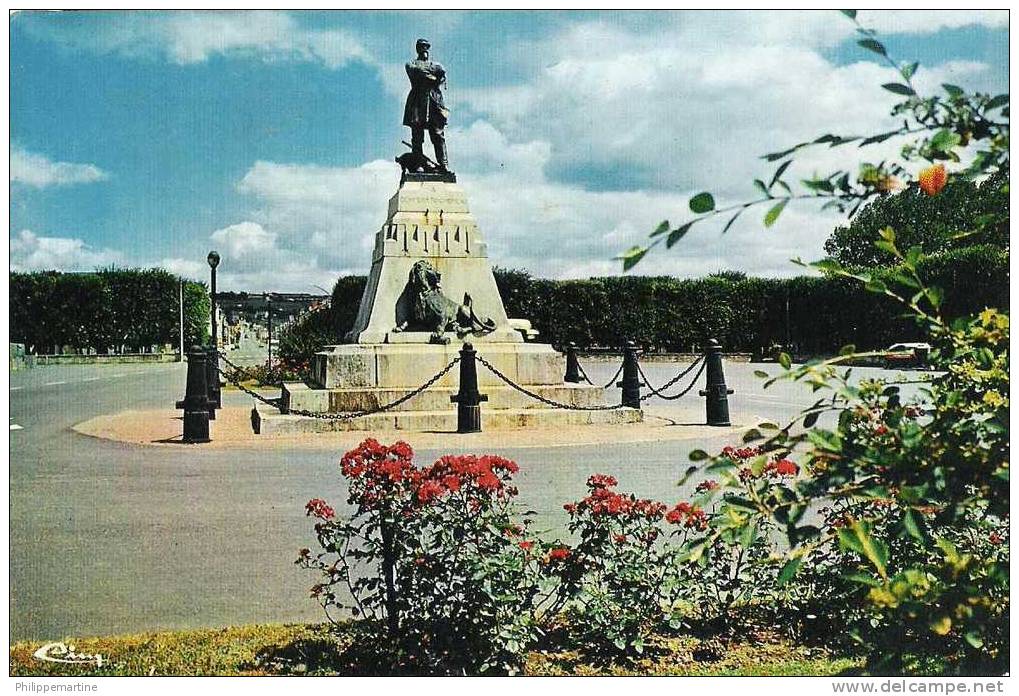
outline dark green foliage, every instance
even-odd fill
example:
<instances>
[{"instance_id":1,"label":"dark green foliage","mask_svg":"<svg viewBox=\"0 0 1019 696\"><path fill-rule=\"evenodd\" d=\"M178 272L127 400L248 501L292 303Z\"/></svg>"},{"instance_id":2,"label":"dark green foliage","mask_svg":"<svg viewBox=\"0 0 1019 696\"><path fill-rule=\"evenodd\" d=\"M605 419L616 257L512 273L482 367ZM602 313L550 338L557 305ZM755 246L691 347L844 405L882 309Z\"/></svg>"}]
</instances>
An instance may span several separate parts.
<instances>
[{"instance_id":1,"label":"dark green foliage","mask_svg":"<svg viewBox=\"0 0 1019 696\"><path fill-rule=\"evenodd\" d=\"M791 343L798 354L834 354L842 345L853 344L862 349L882 348L899 341L921 340L915 321L902 316L901 308L891 299L866 291L860 284L844 278L809 276L781 279L748 277L740 273L717 273L702 279L628 276L559 281L534 278L526 271L495 268L495 276L508 316L527 318L540 333L540 340L560 347L573 340L579 347L618 347L629 337L647 350L698 351L707 338L716 337L728 351L756 352L774 345ZM921 259L917 268L924 281L942 288L946 298L945 314L951 317L976 313L987 306L1008 308L1008 255L995 246L981 245L936 253ZM290 335L281 338L281 356L292 356L299 363L328 343L339 342L354 323L365 281L361 275L338 279L330 308L315 318L296 323ZM892 269L878 271L878 277L890 276Z\"/></svg>"},{"instance_id":2,"label":"dark green foliage","mask_svg":"<svg viewBox=\"0 0 1019 696\"><path fill-rule=\"evenodd\" d=\"M862 209L847 227L837 227L825 243L825 251L843 266L865 268L892 264L895 259L886 251L874 246L879 230L889 227L895 230L899 246L904 249L919 245L923 254L934 254L977 244L989 244L1004 250L1008 245L1008 213L1007 172L999 172L978 185L965 179L954 179L936 196L926 195L915 184L900 193L880 197ZM983 216L994 216L995 222L981 227L979 232L959 237L974 230L975 222Z\"/></svg>"},{"instance_id":3,"label":"dark green foliage","mask_svg":"<svg viewBox=\"0 0 1019 696\"><path fill-rule=\"evenodd\" d=\"M166 344L177 345L179 340L179 278L162 269L109 269L91 273L61 273L53 271L10 274L11 340L25 344L30 353L49 353L67 346L73 349L91 349L103 354L110 350L136 352L153 345ZM209 298L205 284L185 280L184 297L185 345L208 341Z\"/></svg>"}]
</instances>

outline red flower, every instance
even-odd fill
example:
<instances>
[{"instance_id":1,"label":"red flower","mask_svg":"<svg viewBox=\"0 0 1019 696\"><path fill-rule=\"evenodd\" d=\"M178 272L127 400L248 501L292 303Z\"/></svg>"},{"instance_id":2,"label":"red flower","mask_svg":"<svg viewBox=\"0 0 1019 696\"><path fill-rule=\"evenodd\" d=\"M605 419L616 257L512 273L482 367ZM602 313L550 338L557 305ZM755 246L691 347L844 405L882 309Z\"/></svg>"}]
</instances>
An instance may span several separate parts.
<instances>
[{"instance_id":1,"label":"red flower","mask_svg":"<svg viewBox=\"0 0 1019 696\"><path fill-rule=\"evenodd\" d=\"M420 503L428 503L442 496L447 491L440 483L430 480L426 480L418 487L416 492L417 498Z\"/></svg>"},{"instance_id":2,"label":"red flower","mask_svg":"<svg viewBox=\"0 0 1019 696\"><path fill-rule=\"evenodd\" d=\"M599 474L591 475L587 482L587 486L592 489L602 489L614 487L619 484L618 483L617 479L609 475Z\"/></svg>"},{"instance_id":3,"label":"red flower","mask_svg":"<svg viewBox=\"0 0 1019 696\"><path fill-rule=\"evenodd\" d=\"M919 182L919 186L927 195L932 196L936 195L944 188L947 183L948 176L944 164L938 164L931 166L920 171L918 176Z\"/></svg>"},{"instance_id":4,"label":"red flower","mask_svg":"<svg viewBox=\"0 0 1019 696\"><path fill-rule=\"evenodd\" d=\"M549 562L556 561L563 561L569 558L572 552L568 548L562 547L557 547L549 551L548 558Z\"/></svg>"},{"instance_id":5,"label":"red flower","mask_svg":"<svg viewBox=\"0 0 1019 696\"><path fill-rule=\"evenodd\" d=\"M531 550L533 548L534 542L532 541L520 541L517 545L526 552Z\"/></svg>"},{"instance_id":6,"label":"red flower","mask_svg":"<svg viewBox=\"0 0 1019 696\"><path fill-rule=\"evenodd\" d=\"M577 503L566 503L563 507L565 511L572 515L576 513L577 509Z\"/></svg>"},{"instance_id":7,"label":"red flower","mask_svg":"<svg viewBox=\"0 0 1019 696\"><path fill-rule=\"evenodd\" d=\"M875 434L880 436L885 434L888 432L888 428L884 424L880 424L875 427L874 432Z\"/></svg>"},{"instance_id":8,"label":"red flower","mask_svg":"<svg viewBox=\"0 0 1019 696\"><path fill-rule=\"evenodd\" d=\"M706 480L701 482L696 486L695 491L698 493L703 493L718 489L719 485L717 481L711 480Z\"/></svg>"},{"instance_id":9,"label":"red flower","mask_svg":"<svg viewBox=\"0 0 1019 696\"><path fill-rule=\"evenodd\" d=\"M1002 537L996 532L992 532L989 537L989 542L995 545L1000 545L1003 541Z\"/></svg>"},{"instance_id":10,"label":"red flower","mask_svg":"<svg viewBox=\"0 0 1019 696\"><path fill-rule=\"evenodd\" d=\"M613 538L616 543L621 544L626 542L627 540L627 536L622 534L616 534Z\"/></svg>"},{"instance_id":11,"label":"red flower","mask_svg":"<svg viewBox=\"0 0 1019 696\"><path fill-rule=\"evenodd\" d=\"M680 502L671 510L666 515L665 520L671 524L682 524L688 528L694 528L700 530L706 529L708 525L707 515L702 509L687 502Z\"/></svg>"},{"instance_id":12,"label":"red flower","mask_svg":"<svg viewBox=\"0 0 1019 696\"><path fill-rule=\"evenodd\" d=\"M315 498L309 501L306 505L306 516L314 516L323 520L331 520L335 515L334 509L327 504L324 500Z\"/></svg>"},{"instance_id":13,"label":"red flower","mask_svg":"<svg viewBox=\"0 0 1019 696\"><path fill-rule=\"evenodd\" d=\"M799 470L798 466L793 462L787 459L780 459L769 464L767 468L769 471L779 476L796 476Z\"/></svg>"}]
</instances>

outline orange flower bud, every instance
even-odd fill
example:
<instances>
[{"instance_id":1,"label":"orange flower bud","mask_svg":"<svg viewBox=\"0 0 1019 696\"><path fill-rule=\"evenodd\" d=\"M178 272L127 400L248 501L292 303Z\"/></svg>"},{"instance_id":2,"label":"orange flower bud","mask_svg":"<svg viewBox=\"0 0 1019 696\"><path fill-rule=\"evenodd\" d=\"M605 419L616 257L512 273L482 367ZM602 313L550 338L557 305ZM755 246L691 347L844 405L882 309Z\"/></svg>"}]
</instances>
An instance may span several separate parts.
<instances>
[{"instance_id":1,"label":"orange flower bud","mask_svg":"<svg viewBox=\"0 0 1019 696\"><path fill-rule=\"evenodd\" d=\"M922 170L919 174L919 186L928 195L933 196L940 192L947 183L948 176L944 164L937 164Z\"/></svg>"}]
</instances>

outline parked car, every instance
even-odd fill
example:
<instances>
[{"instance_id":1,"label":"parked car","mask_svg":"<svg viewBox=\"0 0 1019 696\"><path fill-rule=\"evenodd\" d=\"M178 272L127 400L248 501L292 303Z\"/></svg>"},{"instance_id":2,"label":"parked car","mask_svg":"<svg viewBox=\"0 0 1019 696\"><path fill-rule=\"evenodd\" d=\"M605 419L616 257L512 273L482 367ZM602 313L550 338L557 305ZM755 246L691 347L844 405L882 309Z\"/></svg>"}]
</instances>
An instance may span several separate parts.
<instances>
[{"instance_id":1,"label":"parked car","mask_svg":"<svg viewBox=\"0 0 1019 696\"><path fill-rule=\"evenodd\" d=\"M928 368L928 358L932 347L927 343L913 342L895 343L887 349L883 358L885 367L890 369L911 367L916 368Z\"/></svg>"}]
</instances>

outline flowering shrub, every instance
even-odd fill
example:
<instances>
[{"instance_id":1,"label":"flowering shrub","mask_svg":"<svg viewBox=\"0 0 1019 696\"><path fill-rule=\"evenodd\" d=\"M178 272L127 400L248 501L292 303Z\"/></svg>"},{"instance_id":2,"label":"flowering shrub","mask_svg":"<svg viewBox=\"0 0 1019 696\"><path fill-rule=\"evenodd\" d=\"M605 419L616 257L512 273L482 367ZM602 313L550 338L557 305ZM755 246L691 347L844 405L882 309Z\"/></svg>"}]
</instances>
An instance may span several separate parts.
<instances>
[{"instance_id":1,"label":"flowering shrub","mask_svg":"<svg viewBox=\"0 0 1019 696\"><path fill-rule=\"evenodd\" d=\"M560 591L566 599L573 632L585 646L594 652L623 654L642 653L648 634L670 621L678 625L680 615L674 612L674 548L659 542L667 507L664 503L616 492L617 480L611 476L593 475L587 481L588 495L577 502L567 503L564 507L570 516L569 530L580 539L572 549L562 546L549 552L547 562L561 578Z\"/></svg>"},{"instance_id":2,"label":"flowering shrub","mask_svg":"<svg viewBox=\"0 0 1019 696\"><path fill-rule=\"evenodd\" d=\"M322 551L316 554L303 549L297 563L321 571L323 578L312 590L328 613L331 608L348 608L356 616L385 622L393 668L419 673L512 672L519 668L522 654L537 636L536 616L543 602L554 604L556 596L543 581L544 546L528 534L529 518L515 524L512 501L518 491L510 483L518 468L514 462L495 456L444 456L430 466L416 467L410 446L400 441L388 447L370 438L343 456L340 469L349 486L348 503L355 509L349 519L339 519L326 503L318 498L307 503L308 514L318 518L315 528ZM344 587L350 600L340 597L337 585Z\"/></svg>"},{"instance_id":3,"label":"flowering shrub","mask_svg":"<svg viewBox=\"0 0 1019 696\"><path fill-rule=\"evenodd\" d=\"M851 380L851 371L838 369L838 362L855 354L850 349L840 358L793 367L786 361L784 378L804 381L829 394L800 416L807 430L769 425L774 432L759 448L728 449L708 467L725 475L723 504L735 527L771 522L786 535L790 548L778 580L797 580L789 590L794 605L811 615L846 626L847 634L868 648L873 669L900 671L920 660L938 659L951 669L980 672L1007 669L1009 476L1008 407L1008 316L992 309L949 325L939 315L941 292L925 287L915 272L915 254L899 252L891 232L885 231L883 245L903 261L899 279L913 297L900 297L884 285L870 289L898 298L925 329L932 346L931 363L938 371L913 398L904 397L897 382L888 380ZM796 449L803 451L804 475L793 478L795 466L784 457ZM833 410L839 416L833 429L815 427L820 413ZM757 431L748 434L750 439L764 439Z\"/></svg>"}]
</instances>

